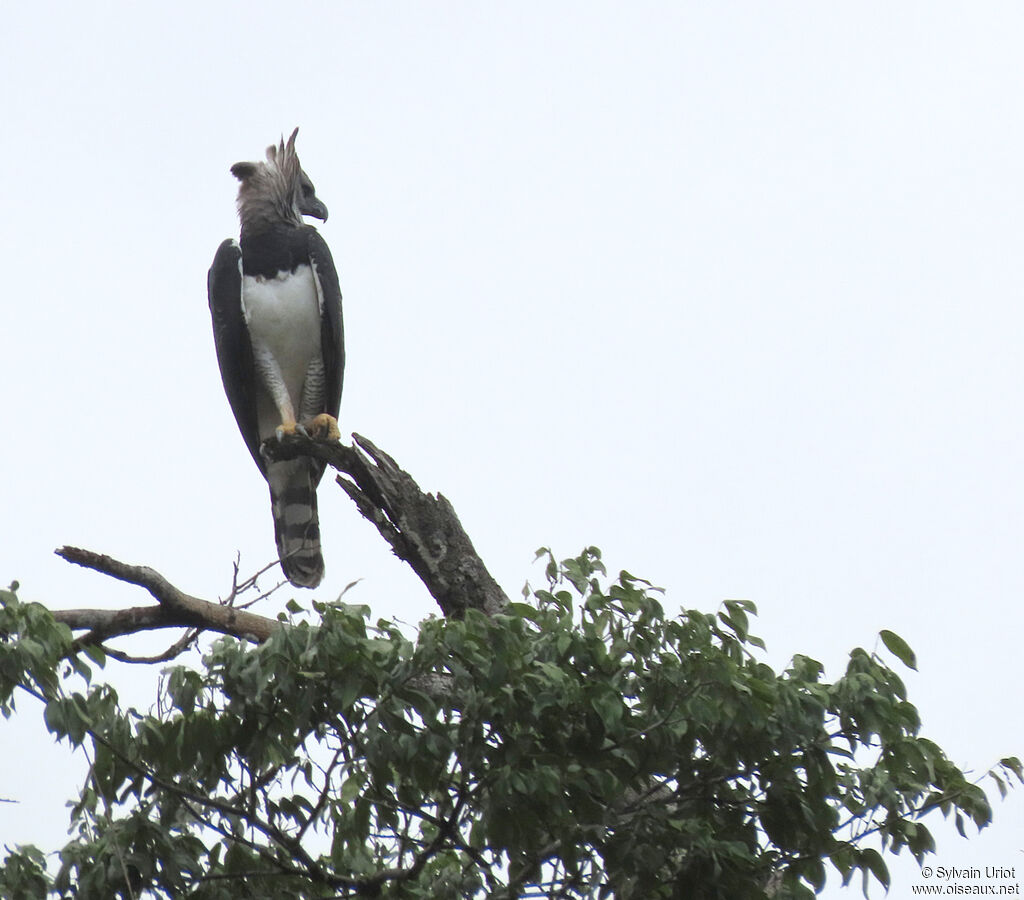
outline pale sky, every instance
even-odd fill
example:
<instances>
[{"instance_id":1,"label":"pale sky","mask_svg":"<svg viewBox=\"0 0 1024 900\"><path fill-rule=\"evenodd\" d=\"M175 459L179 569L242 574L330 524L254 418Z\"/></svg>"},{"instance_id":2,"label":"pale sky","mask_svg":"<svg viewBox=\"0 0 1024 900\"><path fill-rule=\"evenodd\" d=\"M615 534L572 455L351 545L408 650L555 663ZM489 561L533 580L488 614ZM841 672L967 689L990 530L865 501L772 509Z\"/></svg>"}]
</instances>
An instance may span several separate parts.
<instances>
[{"instance_id":1,"label":"pale sky","mask_svg":"<svg viewBox=\"0 0 1024 900\"><path fill-rule=\"evenodd\" d=\"M773 667L799 652L821 660L834 680L853 646L875 647L879 629L895 629L917 651L920 673L905 678L929 735L960 765L981 772L1007 754L1024 754L1020 650L1024 612L1021 313L1024 175L1024 7L1017 3L468 3L4 4L0 46L0 262L4 269L0 360L8 438L0 449L0 584L19 579L22 597L56 607L140 605L148 596L62 562L51 551L68 542L156 568L182 589L212 600L227 591L235 551L252 571L275 554L268 496L236 429L219 381L207 308L205 274L220 240L237 233L231 163L254 158L298 124L300 157L332 215L321 230L334 251L344 295L348 361L340 424L387 449L426 489L447 495L494 575L512 596L542 573L530 563L541 544L563 557L596 543L613 571L624 567L667 588L667 605L713 609L726 597L754 600ZM22 801L0 805L0 844L63 845L69 798L84 768L46 734L37 708L24 701L18 721L0 723L0 795ZM353 599L412 624L436 609L423 589L328 478L319 492L328 600L357 578ZM1017 866L1024 882L1024 790L995 805L995 825L969 842L932 816L940 866ZM153 679L111 662L108 675L130 703L152 703ZM912 859L889 860L896 898L922 880ZM831 876L824 897L859 897Z\"/></svg>"}]
</instances>

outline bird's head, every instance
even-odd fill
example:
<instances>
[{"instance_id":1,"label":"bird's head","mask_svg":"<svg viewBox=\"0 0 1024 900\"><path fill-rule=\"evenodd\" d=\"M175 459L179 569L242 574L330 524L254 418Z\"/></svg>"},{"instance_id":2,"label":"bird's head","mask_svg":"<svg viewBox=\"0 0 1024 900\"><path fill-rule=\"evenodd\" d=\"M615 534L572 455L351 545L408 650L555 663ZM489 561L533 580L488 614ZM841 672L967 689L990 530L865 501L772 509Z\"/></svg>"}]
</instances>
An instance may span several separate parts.
<instances>
[{"instance_id":1,"label":"bird's head","mask_svg":"<svg viewBox=\"0 0 1024 900\"><path fill-rule=\"evenodd\" d=\"M312 181L302 168L294 146L298 130L297 126L289 138L267 148L265 162L240 162L233 165L230 170L240 182L238 206L243 225L272 224L276 222L288 222L292 224L302 224L302 216L308 215L326 222L328 215L327 207L316 195Z\"/></svg>"}]
</instances>

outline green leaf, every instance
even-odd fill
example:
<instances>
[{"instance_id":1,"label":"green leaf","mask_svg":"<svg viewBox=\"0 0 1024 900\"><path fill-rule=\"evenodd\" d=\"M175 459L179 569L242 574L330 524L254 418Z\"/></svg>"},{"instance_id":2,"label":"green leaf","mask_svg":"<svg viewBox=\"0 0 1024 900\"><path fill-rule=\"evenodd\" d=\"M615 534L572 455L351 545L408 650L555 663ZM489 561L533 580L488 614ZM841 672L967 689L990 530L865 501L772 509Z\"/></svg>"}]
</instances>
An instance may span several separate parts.
<instances>
[{"instance_id":1,"label":"green leaf","mask_svg":"<svg viewBox=\"0 0 1024 900\"><path fill-rule=\"evenodd\" d=\"M859 855L861 866L866 867L883 886L887 891L890 885L890 876L884 861L878 851L872 848L861 850Z\"/></svg>"},{"instance_id":2,"label":"green leaf","mask_svg":"<svg viewBox=\"0 0 1024 900\"><path fill-rule=\"evenodd\" d=\"M60 737L65 731L66 712L62 701L58 699L49 701L44 710L44 721L48 731Z\"/></svg>"},{"instance_id":3,"label":"green leaf","mask_svg":"<svg viewBox=\"0 0 1024 900\"><path fill-rule=\"evenodd\" d=\"M996 782L1001 798L1006 798L1008 791L1007 785L1001 777L993 771L991 771L987 774Z\"/></svg>"},{"instance_id":4,"label":"green leaf","mask_svg":"<svg viewBox=\"0 0 1024 900\"><path fill-rule=\"evenodd\" d=\"M1007 757L1000 760L1000 766L1012 772L1023 785L1024 783L1024 768L1019 758L1015 757Z\"/></svg>"},{"instance_id":5,"label":"green leaf","mask_svg":"<svg viewBox=\"0 0 1024 900\"><path fill-rule=\"evenodd\" d=\"M889 630L883 630L879 633L883 642L887 649L909 668L916 671L917 667L915 654L906 642L897 634Z\"/></svg>"},{"instance_id":6,"label":"green leaf","mask_svg":"<svg viewBox=\"0 0 1024 900\"><path fill-rule=\"evenodd\" d=\"M85 654L102 669L105 665L106 659L106 654L102 646L94 644L89 644L84 647Z\"/></svg>"}]
</instances>

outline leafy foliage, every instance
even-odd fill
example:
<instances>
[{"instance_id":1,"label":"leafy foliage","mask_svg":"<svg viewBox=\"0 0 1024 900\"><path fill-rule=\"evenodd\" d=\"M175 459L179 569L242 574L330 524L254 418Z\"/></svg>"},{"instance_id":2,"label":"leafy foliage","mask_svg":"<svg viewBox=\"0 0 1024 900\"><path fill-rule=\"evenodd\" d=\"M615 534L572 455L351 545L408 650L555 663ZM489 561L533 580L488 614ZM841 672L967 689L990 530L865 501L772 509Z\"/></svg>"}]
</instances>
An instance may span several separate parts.
<instances>
[{"instance_id":1,"label":"leafy foliage","mask_svg":"<svg viewBox=\"0 0 1024 900\"><path fill-rule=\"evenodd\" d=\"M71 812L77 836L59 852L59 868L48 874L35 847L9 848L0 877L0 897L189 898L473 897L804 898L824 884L828 864L847 882L856 875L889 884L881 850L923 857L935 848L921 815L935 809L981 828L992 819L986 795L919 732L919 719L897 674L874 654L855 648L844 675L829 685L817 661L799 655L779 674L758 658L764 644L748 632L754 604L728 600L716 615L690 610L668 618L652 585L624 571L609 585L598 550L559 563L544 549L546 585L496 618L469 611L463 620L428 619L413 642L388 621L370 625L366 607L314 603L316 626L296 615L256 649L226 638L210 645L200 670L179 665L167 670L157 708L148 715L121 709L114 688L91 678L102 651L76 652L69 632L38 605L21 603L13 590L0 595L0 711L10 716L18 688L41 700L48 730L89 754L91 772ZM1012 757L991 773L1001 792L1024 772ZM882 642L904 664L914 666L913 652L898 635L884 631Z\"/></svg>"}]
</instances>

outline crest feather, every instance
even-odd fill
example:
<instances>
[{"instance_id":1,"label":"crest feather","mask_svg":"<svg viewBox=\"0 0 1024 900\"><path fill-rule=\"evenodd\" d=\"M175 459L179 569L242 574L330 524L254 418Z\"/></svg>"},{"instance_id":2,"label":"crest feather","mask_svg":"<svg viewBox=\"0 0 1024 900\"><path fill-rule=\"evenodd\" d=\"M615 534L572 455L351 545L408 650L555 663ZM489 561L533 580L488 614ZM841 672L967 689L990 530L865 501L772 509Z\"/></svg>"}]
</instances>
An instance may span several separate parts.
<instances>
[{"instance_id":1,"label":"crest feather","mask_svg":"<svg viewBox=\"0 0 1024 900\"><path fill-rule=\"evenodd\" d=\"M256 228L280 222L302 225L302 215L300 211L302 169L295 147L295 141L299 130L297 126L286 141L283 136L278 144L267 147L265 162L237 162L229 170L241 182L237 202L243 228Z\"/></svg>"}]
</instances>

